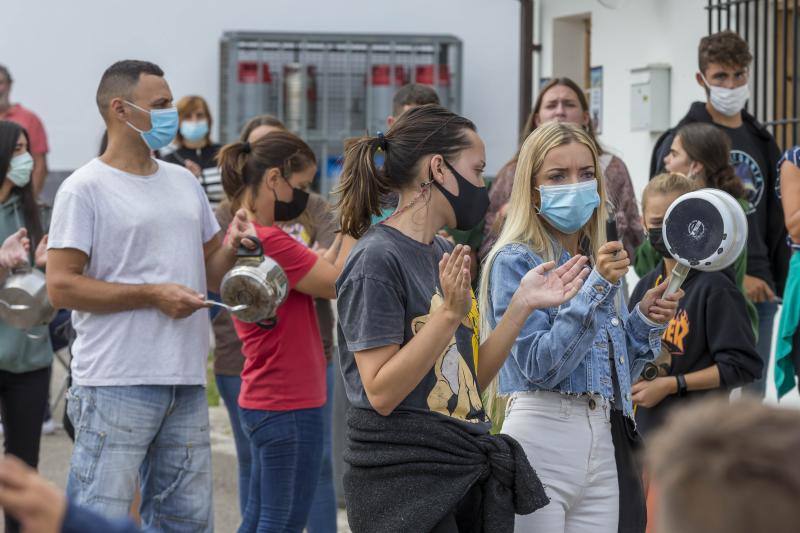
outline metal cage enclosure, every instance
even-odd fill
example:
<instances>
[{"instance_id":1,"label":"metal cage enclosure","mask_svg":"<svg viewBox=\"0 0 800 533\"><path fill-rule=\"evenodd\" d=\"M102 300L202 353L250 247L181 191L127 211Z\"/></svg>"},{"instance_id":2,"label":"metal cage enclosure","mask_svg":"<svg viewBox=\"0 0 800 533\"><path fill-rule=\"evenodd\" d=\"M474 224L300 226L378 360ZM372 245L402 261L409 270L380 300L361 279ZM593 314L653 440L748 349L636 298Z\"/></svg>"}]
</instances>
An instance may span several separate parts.
<instances>
[{"instance_id":1,"label":"metal cage enclosure","mask_svg":"<svg viewBox=\"0 0 800 533\"><path fill-rule=\"evenodd\" d=\"M327 196L339 178L345 139L385 130L387 117L391 114L393 93L402 85L413 82L431 85L435 88L444 106L460 113L462 97L462 43L456 37L441 35L298 34L292 33L225 32L220 43L220 137L222 142L229 142L237 138L246 121L257 115L269 114L278 118L292 131L307 141L318 156L319 172L314 189Z\"/></svg>"}]
</instances>

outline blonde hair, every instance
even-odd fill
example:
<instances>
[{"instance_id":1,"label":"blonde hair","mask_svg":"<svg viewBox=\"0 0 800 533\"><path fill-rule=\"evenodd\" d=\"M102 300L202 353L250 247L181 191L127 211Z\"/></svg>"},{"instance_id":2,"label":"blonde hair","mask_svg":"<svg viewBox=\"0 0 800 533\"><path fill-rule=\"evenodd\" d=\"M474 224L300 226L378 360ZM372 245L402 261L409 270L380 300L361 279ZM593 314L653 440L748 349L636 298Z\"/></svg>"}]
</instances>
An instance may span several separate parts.
<instances>
[{"instance_id":1,"label":"blonde hair","mask_svg":"<svg viewBox=\"0 0 800 533\"><path fill-rule=\"evenodd\" d=\"M642 196L642 215L644 216L646 209L648 197L654 194L669 195L674 194L678 196L697 190L697 185L693 180L680 173L661 173L651 179L643 191Z\"/></svg>"},{"instance_id":2,"label":"blonde hair","mask_svg":"<svg viewBox=\"0 0 800 533\"><path fill-rule=\"evenodd\" d=\"M529 247L546 261L558 260L562 250L556 248L549 230L537 213L541 203L540 195L536 185L536 177L542 170L546 156L554 148L571 144L580 144L588 148L592 156L600 203L587 224L580 231L580 237L589 241L592 256L596 255L598 249L606 240L606 224L607 216L605 187L595 142L582 128L573 124L552 122L536 128L525 141L520 150L505 222L499 236L484 261L479 286L479 296L481 323L481 334L484 340L492 330L488 318L490 314L489 283L493 261L502 248L513 243L519 243ZM497 389L497 376L485 390L487 412L491 416Z\"/></svg>"}]
</instances>

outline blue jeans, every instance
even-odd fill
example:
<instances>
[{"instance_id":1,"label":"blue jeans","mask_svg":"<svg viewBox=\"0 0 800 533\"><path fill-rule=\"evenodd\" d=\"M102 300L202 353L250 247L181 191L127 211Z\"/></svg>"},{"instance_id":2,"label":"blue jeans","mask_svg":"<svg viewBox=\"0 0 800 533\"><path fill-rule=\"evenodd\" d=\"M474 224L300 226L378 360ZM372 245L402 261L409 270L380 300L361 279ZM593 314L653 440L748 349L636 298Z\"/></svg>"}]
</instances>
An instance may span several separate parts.
<instances>
[{"instance_id":1,"label":"blue jeans","mask_svg":"<svg viewBox=\"0 0 800 533\"><path fill-rule=\"evenodd\" d=\"M745 392L764 398L766 390L766 383L771 356L773 331L774 327L774 319L777 312L778 304L773 302L754 303L757 310L759 323L758 326L759 335L757 343L757 351L761 358L763 363L762 375L761 378L744 387Z\"/></svg>"},{"instance_id":2,"label":"blue jeans","mask_svg":"<svg viewBox=\"0 0 800 533\"><path fill-rule=\"evenodd\" d=\"M218 390L228 412L235 442L238 464L240 514L244 515L250 483L251 463L251 453L249 440L242 425L240 417L240 409L238 405L238 398L241 386L241 376L227 376L216 374L215 378Z\"/></svg>"},{"instance_id":3,"label":"blue jeans","mask_svg":"<svg viewBox=\"0 0 800 533\"><path fill-rule=\"evenodd\" d=\"M322 452L322 407L318 408L287 411L270 411L241 409L242 422L251 443L252 469L249 496L243 521L238 533L301 533L306 523L319 476Z\"/></svg>"},{"instance_id":4,"label":"blue jeans","mask_svg":"<svg viewBox=\"0 0 800 533\"><path fill-rule=\"evenodd\" d=\"M208 410L205 389L201 386L113 386L91 387L72 386L68 398L68 413L76 433L67 486L67 495L71 502L91 509L110 518L127 516L137 483L140 479L142 501L140 509L143 527L169 532L213 532L212 476Z\"/></svg>"},{"instance_id":5,"label":"blue jeans","mask_svg":"<svg viewBox=\"0 0 800 533\"><path fill-rule=\"evenodd\" d=\"M337 533L337 506L333 480L332 449L332 422L334 379L334 364L329 361L326 369L327 395L326 404L322 407L323 424L322 428L323 434L322 460L320 474L308 520L307 527L308 533Z\"/></svg>"}]
</instances>

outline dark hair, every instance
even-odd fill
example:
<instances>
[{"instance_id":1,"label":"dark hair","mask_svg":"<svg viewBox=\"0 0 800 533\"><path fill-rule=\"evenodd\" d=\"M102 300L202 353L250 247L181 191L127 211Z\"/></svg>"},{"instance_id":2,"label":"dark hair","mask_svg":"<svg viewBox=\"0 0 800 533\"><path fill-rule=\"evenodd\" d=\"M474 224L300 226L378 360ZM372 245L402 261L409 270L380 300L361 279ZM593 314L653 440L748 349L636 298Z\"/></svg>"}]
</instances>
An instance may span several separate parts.
<instances>
[{"instance_id":1,"label":"dark hair","mask_svg":"<svg viewBox=\"0 0 800 533\"><path fill-rule=\"evenodd\" d=\"M102 76L96 94L96 102L101 114L105 119L110 102L114 98L121 97L128 98L138 83L142 74L148 74L163 77L164 73L160 67L151 62L136 60L119 61L108 67Z\"/></svg>"},{"instance_id":2,"label":"dark hair","mask_svg":"<svg viewBox=\"0 0 800 533\"><path fill-rule=\"evenodd\" d=\"M316 157L310 147L300 138L290 132L276 131L268 134L252 143L236 141L223 147L217 157L221 171L223 188L231 204L231 210L236 211L241 205L241 196L249 186L254 197L266 171L272 168L278 168L284 178L289 179L292 174L303 170L316 163Z\"/></svg>"},{"instance_id":3,"label":"dark hair","mask_svg":"<svg viewBox=\"0 0 800 533\"><path fill-rule=\"evenodd\" d=\"M401 115L384 136L358 138L346 144L344 165L340 183L334 192L338 196L337 207L340 213L342 233L358 238L369 228L371 216L380 214L381 200L390 191L398 191L412 183L418 177L420 160L425 156L439 154L446 158L451 158L471 145L466 130L476 131L475 125L471 121L435 104L429 104L411 109ZM385 149L383 167L379 170L375 163L375 154L382 144Z\"/></svg>"},{"instance_id":4,"label":"dark hair","mask_svg":"<svg viewBox=\"0 0 800 533\"><path fill-rule=\"evenodd\" d=\"M403 86L396 92L393 98L393 116L398 117L402 114L404 106L418 106L430 104L440 105L440 99L434 88L428 85L415 83L411 83Z\"/></svg>"},{"instance_id":5,"label":"dark hair","mask_svg":"<svg viewBox=\"0 0 800 533\"><path fill-rule=\"evenodd\" d=\"M6 179L10 168L10 163L20 135L24 135L29 144L29 137L27 132L24 128L13 122L0 120L0 185ZM43 236L43 232L38 208L33 192L33 184L31 179L27 185L21 188L14 186L14 190L19 191L21 197L24 222L34 248ZM30 150L30 143L27 148Z\"/></svg>"},{"instance_id":6,"label":"dark hair","mask_svg":"<svg viewBox=\"0 0 800 533\"><path fill-rule=\"evenodd\" d=\"M242 130L239 139L243 142L247 141L251 133L257 128L261 126L270 126L284 131L288 131L285 125L279 119L272 115L264 114L251 118L245 125Z\"/></svg>"},{"instance_id":7,"label":"dark hair","mask_svg":"<svg viewBox=\"0 0 800 533\"><path fill-rule=\"evenodd\" d=\"M213 121L209 106L203 97L196 95L188 95L181 98L176 105L180 121L186 120L190 114L199 109L206 114L209 131L205 136L206 143L211 144L210 133L213 125ZM184 146L184 139L182 134L179 129L176 135L176 141L180 146Z\"/></svg>"},{"instance_id":8,"label":"dark hair","mask_svg":"<svg viewBox=\"0 0 800 533\"><path fill-rule=\"evenodd\" d=\"M699 70L704 74L710 63L715 63L730 67L747 67L752 61L753 57L749 49L747 42L736 33L730 30L725 30L714 34L703 37L700 41L698 49L698 62Z\"/></svg>"},{"instance_id":9,"label":"dark hair","mask_svg":"<svg viewBox=\"0 0 800 533\"><path fill-rule=\"evenodd\" d=\"M730 155L731 145L728 136L717 127L707 123L691 123L681 127L676 134L690 159L703 165L705 182L707 187L719 189L730 194L738 199L743 199L746 195L745 189L730 162Z\"/></svg>"},{"instance_id":10,"label":"dark hair","mask_svg":"<svg viewBox=\"0 0 800 533\"><path fill-rule=\"evenodd\" d=\"M9 83L13 83L13 79L8 68L4 65L0 64L0 75L3 75Z\"/></svg>"},{"instance_id":11,"label":"dark hair","mask_svg":"<svg viewBox=\"0 0 800 533\"><path fill-rule=\"evenodd\" d=\"M536 128L536 116L540 112L544 97L547 92L554 87L559 86L564 86L570 89L575 93L583 112L588 113L589 109L589 105L584 92L577 83L567 77L553 78L541 87L533 107L524 125L520 140L520 146ZM601 152L599 144L597 140L592 121L590 119L585 129L598 149L598 153Z\"/></svg>"}]
</instances>

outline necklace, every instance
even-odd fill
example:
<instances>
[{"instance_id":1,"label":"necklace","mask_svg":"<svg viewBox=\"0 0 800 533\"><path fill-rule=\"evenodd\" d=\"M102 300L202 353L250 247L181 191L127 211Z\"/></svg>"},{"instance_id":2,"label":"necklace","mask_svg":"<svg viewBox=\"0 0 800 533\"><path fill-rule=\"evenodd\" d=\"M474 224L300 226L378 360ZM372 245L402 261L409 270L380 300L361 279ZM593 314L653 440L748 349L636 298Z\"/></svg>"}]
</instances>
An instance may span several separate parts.
<instances>
[{"instance_id":1,"label":"necklace","mask_svg":"<svg viewBox=\"0 0 800 533\"><path fill-rule=\"evenodd\" d=\"M398 209L383 221L384 222L396 217L412 208L420 199L422 199L429 190L432 182L428 181L421 184L421 189L413 199L409 203L402 207Z\"/></svg>"}]
</instances>

